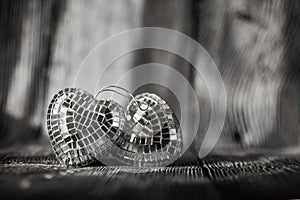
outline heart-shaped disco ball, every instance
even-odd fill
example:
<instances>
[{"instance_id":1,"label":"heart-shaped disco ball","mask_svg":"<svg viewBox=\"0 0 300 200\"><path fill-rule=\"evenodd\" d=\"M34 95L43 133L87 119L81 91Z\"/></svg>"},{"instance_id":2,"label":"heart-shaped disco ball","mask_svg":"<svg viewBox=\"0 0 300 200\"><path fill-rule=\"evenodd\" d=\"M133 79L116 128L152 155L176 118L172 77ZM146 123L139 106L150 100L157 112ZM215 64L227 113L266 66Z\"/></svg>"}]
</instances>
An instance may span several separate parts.
<instances>
[{"instance_id":1,"label":"heart-shaped disco ball","mask_svg":"<svg viewBox=\"0 0 300 200\"><path fill-rule=\"evenodd\" d=\"M54 151L58 159L62 164L74 166L83 166L88 164L97 160L103 161L109 159L121 164L137 166L161 166L169 164L179 158L183 145L181 132L178 120L173 112L166 102L157 95L149 93L143 93L138 95L130 101L125 111L119 104L111 100L98 100L86 91L81 89L67 88L59 92L53 98L50 103L47 115L47 126L50 140Z\"/></svg>"}]
</instances>

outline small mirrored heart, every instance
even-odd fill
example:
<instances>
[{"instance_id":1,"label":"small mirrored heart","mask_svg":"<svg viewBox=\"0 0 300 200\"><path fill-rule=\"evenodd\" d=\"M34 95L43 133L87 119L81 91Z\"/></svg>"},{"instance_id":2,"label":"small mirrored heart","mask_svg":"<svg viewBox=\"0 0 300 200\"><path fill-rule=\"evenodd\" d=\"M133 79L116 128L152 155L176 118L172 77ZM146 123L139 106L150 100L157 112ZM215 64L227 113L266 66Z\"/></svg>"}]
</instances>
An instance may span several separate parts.
<instances>
[{"instance_id":1,"label":"small mirrored heart","mask_svg":"<svg viewBox=\"0 0 300 200\"><path fill-rule=\"evenodd\" d=\"M151 167L156 166L164 166L170 164L180 157L183 146L182 135L178 120L173 112L166 102L156 94L148 93L143 93L134 97L128 104L125 114L126 119L125 130L120 132L119 137L111 137L111 140L115 143L118 148L112 148L111 151L112 156L116 158L121 162L127 165L131 165L144 167L147 166Z\"/></svg>"}]
</instances>

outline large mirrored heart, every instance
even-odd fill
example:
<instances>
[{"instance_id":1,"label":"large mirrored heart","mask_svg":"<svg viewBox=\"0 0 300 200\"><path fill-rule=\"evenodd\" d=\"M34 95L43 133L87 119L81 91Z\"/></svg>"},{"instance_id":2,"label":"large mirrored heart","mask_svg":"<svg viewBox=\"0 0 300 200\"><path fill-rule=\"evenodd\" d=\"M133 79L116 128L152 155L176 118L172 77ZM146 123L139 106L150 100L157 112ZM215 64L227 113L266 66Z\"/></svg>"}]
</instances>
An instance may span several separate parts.
<instances>
[{"instance_id":1,"label":"large mirrored heart","mask_svg":"<svg viewBox=\"0 0 300 200\"><path fill-rule=\"evenodd\" d=\"M60 162L67 165L76 166L83 166L95 161L95 158L103 155L108 152L113 145L106 132L117 131L124 126L123 110L120 105L113 101L96 100L92 95L82 89L66 88L66 89L59 91L52 99L48 109L47 118L47 124L48 132L51 144L56 155Z\"/></svg>"}]
</instances>

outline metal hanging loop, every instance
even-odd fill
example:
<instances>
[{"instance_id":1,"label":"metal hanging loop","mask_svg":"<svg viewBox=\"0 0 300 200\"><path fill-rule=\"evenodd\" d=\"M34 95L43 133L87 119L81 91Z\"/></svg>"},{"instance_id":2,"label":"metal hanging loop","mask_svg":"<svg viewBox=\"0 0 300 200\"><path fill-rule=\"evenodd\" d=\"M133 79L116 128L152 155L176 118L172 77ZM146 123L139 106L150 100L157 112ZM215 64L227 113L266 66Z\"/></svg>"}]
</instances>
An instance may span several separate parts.
<instances>
[{"instance_id":1,"label":"metal hanging loop","mask_svg":"<svg viewBox=\"0 0 300 200\"><path fill-rule=\"evenodd\" d=\"M135 103L142 111L146 111L148 109L149 105L147 103L143 102L139 103L133 95L127 90L119 86L111 85L109 86L107 86L99 90L94 97L96 99L101 93L106 92L113 92L118 94L124 97L131 99L133 99ZM123 94L115 89L118 89L124 92L126 93L124 94Z\"/></svg>"}]
</instances>

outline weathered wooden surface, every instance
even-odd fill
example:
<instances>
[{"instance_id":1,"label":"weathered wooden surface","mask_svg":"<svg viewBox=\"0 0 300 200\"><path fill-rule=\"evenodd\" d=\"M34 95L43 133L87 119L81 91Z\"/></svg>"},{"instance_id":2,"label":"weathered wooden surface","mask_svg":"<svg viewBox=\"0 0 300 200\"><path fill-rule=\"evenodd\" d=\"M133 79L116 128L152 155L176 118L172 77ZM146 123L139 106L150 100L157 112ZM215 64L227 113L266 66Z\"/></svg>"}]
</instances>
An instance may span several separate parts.
<instances>
[{"instance_id":1,"label":"weathered wooden surface","mask_svg":"<svg viewBox=\"0 0 300 200\"><path fill-rule=\"evenodd\" d=\"M300 198L299 186L300 182L300 156L284 156L253 154L247 154L240 156L209 156L202 160L198 160L187 156L182 160L171 166L163 168L146 169L127 167L113 167L97 165L83 168L66 168L59 165L48 146L43 143L15 147L0 150L0 199L54 199L58 198L77 199L93 198L98 199L176 199L213 199L236 198L245 199L262 198L283 199L292 198Z\"/></svg>"}]
</instances>

